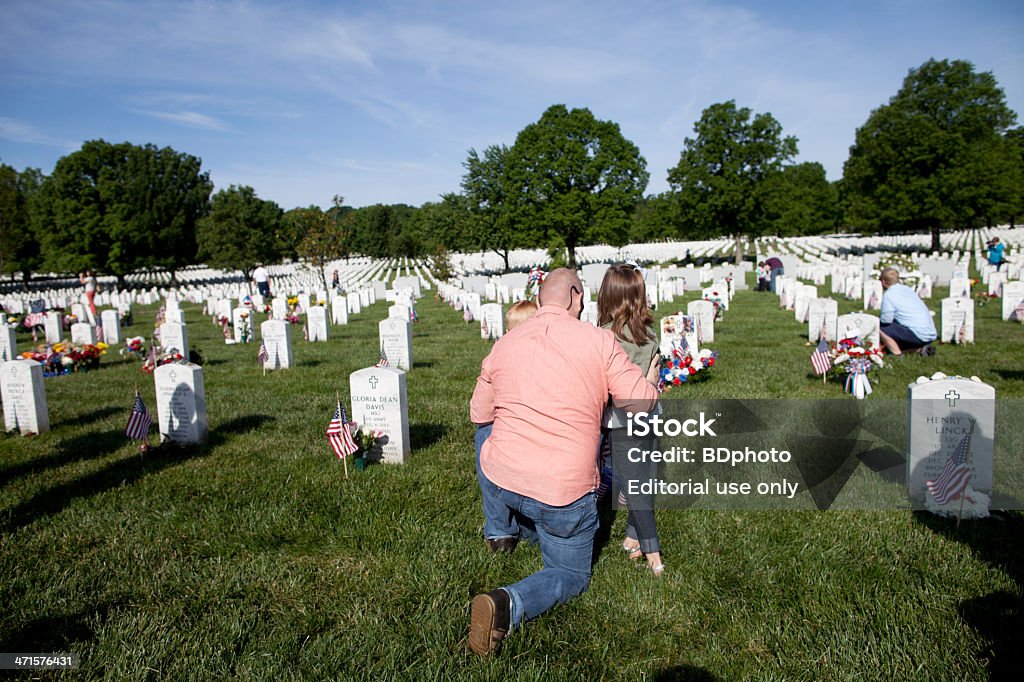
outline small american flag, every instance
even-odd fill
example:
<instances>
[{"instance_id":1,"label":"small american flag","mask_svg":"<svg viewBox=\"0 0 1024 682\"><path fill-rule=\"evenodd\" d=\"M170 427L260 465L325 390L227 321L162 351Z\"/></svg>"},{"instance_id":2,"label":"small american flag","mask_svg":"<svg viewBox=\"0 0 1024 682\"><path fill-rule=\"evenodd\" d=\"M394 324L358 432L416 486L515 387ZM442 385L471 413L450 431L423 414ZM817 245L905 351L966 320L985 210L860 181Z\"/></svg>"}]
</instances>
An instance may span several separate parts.
<instances>
[{"instance_id":1,"label":"small american flag","mask_svg":"<svg viewBox=\"0 0 1024 682\"><path fill-rule=\"evenodd\" d=\"M828 371L832 364L831 358L829 352L829 343L823 338L821 338L817 347L811 356L811 363L816 375L822 375Z\"/></svg>"},{"instance_id":2,"label":"small american flag","mask_svg":"<svg viewBox=\"0 0 1024 682\"><path fill-rule=\"evenodd\" d=\"M780 308L788 308L787 295L785 290L783 290L780 295Z\"/></svg>"},{"instance_id":3,"label":"small american flag","mask_svg":"<svg viewBox=\"0 0 1024 682\"><path fill-rule=\"evenodd\" d=\"M343 459L344 457L357 451L358 447L352 437L346 412L339 402L337 406L336 411L328 427L326 433L330 444L334 452L339 459Z\"/></svg>"},{"instance_id":4,"label":"small american flag","mask_svg":"<svg viewBox=\"0 0 1024 682\"><path fill-rule=\"evenodd\" d=\"M379 359L375 366L378 367L385 367L389 366L389 360L382 345L379 352Z\"/></svg>"},{"instance_id":5,"label":"small american flag","mask_svg":"<svg viewBox=\"0 0 1024 682\"><path fill-rule=\"evenodd\" d=\"M1017 321L1024 322L1024 300L1022 300L1016 307L1011 317Z\"/></svg>"},{"instance_id":6,"label":"small american flag","mask_svg":"<svg viewBox=\"0 0 1024 682\"><path fill-rule=\"evenodd\" d=\"M957 499L964 493L971 478L971 474L966 462L970 444L971 433L967 433L947 460L945 466L936 479L926 481L926 486L938 505L944 505L953 500Z\"/></svg>"},{"instance_id":7,"label":"small american flag","mask_svg":"<svg viewBox=\"0 0 1024 682\"><path fill-rule=\"evenodd\" d=\"M257 358L257 362L262 368L269 359L269 354L264 341L261 340L261 343L258 351Z\"/></svg>"},{"instance_id":8,"label":"small american flag","mask_svg":"<svg viewBox=\"0 0 1024 682\"><path fill-rule=\"evenodd\" d=\"M966 323L964 322L961 326L958 332L957 338L957 342L959 345L963 345L967 342Z\"/></svg>"},{"instance_id":9,"label":"small american flag","mask_svg":"<svg viewBox=\"0 0 1024 682\"><path fill-rule=\"evenodd\" d=\"M878 301L877 292L872 292L871 296L868 302L868 309L875 309L878 305Z\"/></svg>"},{"instance_id":10,"label":"small american flag","mask_svg":"<svg viewBox=\"0 0 1024 682\"><path fill-rule=\"evenodd\" d=\"M488 325L486 318L481 318L481 325L482 335L487 337L489 340L491 337L490 329Z\"/></svg>"},{"instance_id":11,"label":"small american flag","mask_svg":"<svg viewBox=\"0 0 1024 682\"><path fill-rule=\"evenodd\" d=\"M472 322L474 318L469 305L466 305L463 310L463 317L466 322Z\"/></svg>"},{"instance_id":12,"label":"small american flag","mask_svg":"<svg viewBox=\"0 0 1024 682\"><path fill-rule=\"evenodd\" d=\"M827 339L828 338L827 334L825 321L823 319L821 327L819 331L819 340Z\"/></svg>"},{"instance_id":13,"label":"small american flag","mask_svg":"<svg viewBox=\"0 0 1024 682\"><path fill-rule=\"evenodd\" d=\"M125 435L132 440L143 440L147 439L150 426L152 422L151 416L148 412L137 390L133 406L125 431Z\"/></svg>"},{"instance_id":14,"label":"small american flag","mask_svg":"<svg viewBox=\"0 0 1024 682\"><path fill-rule=\"evenodd\" d=\"M417 312L414 306L413 306L411 307L410 308L410 320L413 322L417 322L419 321L419 317Z\"/></svg>"},{"instance_id":15,"label":"small american flag","mask_svg":"<svg viewBox=\"0 0 1024 682\"><path fill-rule=\"evenodd\" d=\"M703 326L701 323L701 318L696 316L695 321L697 329L697 338L698 344L704 344L703 330Z\"/></svg>"}]
</instances>

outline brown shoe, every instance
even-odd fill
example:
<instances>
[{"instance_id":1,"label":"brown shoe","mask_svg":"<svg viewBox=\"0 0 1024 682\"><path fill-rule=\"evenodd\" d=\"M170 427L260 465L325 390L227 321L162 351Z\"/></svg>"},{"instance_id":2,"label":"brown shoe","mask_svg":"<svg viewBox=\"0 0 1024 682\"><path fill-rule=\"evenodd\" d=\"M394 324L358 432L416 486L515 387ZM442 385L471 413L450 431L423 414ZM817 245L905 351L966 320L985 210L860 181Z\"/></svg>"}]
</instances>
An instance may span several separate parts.
<instances>
[{"instance_id":1,"label":"brown shoe","mask_svg":"<svg viewBox=\"0 0 1024 682\"><path fill-rule=\"evenodd\" d=\"M519 539L515 537L503 537L505 538L489 539L485 539L488 548L491 553L496 553L511 554L515 549L518 543Z\"/></svg>"},{"instance_id":2,"label":"brown shoe","mask_svg":"<svg viewBox=\"0 0 1024 682\"><path fill-rule=\"evenodd\" d=\"M471 609L471 622L469 638L469 648L475 653L481 656L495 655L499 653L504 639L508 633L510 625L510 596L505 590L499 588L484 594L479 594L473 599Z\"/></svg>"}]
</instances>

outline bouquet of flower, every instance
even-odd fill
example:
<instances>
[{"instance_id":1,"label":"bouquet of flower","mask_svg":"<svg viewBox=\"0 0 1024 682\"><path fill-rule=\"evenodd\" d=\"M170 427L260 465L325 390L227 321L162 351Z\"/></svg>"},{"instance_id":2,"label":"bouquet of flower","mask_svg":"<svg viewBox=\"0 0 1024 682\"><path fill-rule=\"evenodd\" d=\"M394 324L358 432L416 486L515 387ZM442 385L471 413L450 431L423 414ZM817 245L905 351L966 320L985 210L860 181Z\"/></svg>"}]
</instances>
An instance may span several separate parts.
<instances>
[{"instance_id":1,"label":"bouquet of flower","mask_svg":"<svg viewBox=\"0 0 1024 682\"><path fill-rule=\"evenodd\" d=\"M219 319L219 323L221 324L223 337L227 339L231 338L230 328L229 330L230 323L229 319L225 316L221 316Z\"/></svg>"},{"instance_id":2,"label":"bouquet of flower","mask_svg":"<svg viewBox=\"0 0 1024 682\"><path fill-rule=\"evenodd\" d=\"M140 370L146 373L152 373L158 366L175 363L178 364L186 364L187 360L182 354L176 350L170 351L163 351L158 355L154 353L147 357Z\"/></svg>"},{"instance_id":3,"label":"bouquet of flower","mask_svg":"<svg viewBox=\"0 0 1024 682\"><path fill-rule=\"evenodd\" d=\"M105 355L109 346L102 342L80 346L62 342L50 345L45 343L32 350L23 352L20 357L37 361L43 365L44 376L48 377L98 368L101 355Z\"/></svg>"},{"instance_id":4,"label":"bouquet of flower","mask_svg":"<svg viewBox=\"0 0 1024 682\"><path fill-rule=\"evenodd\" d=\"M359 427L358 423L351 421L350 426L354 442L359 446L361 451L365 453L377 446L386 442L387 437L384 431L377 429L372 429L366 426Z\"/></svg>"},{"instance_id":5,"label":"bouquet of flower","mask_svg":"<svg viewBox=\"0 0 1024 682\"><path fill-rule=\"evenodd\" d=\"M679 386L684 383L698 381L706 377L707 373L701 370L707 370L715 365L718 357L718 353L709 349L702 349L695 357L675 346L671 355L662 356L659 386L659 390L663 391L675 386Z\"/></svg>"},{"instance_id":6,"label":"bouquet of flower","mask_svg":"<svg viewBox=\"0 0 1024 682\"><path fill-rule=\"evenodd\" d=\"M987 292L980 292L976 295L976 299L979 307L983 307L989 302L993 299L999 298L997 294L990 294Z\"/></svg>"},{"instance_id":7,"label":"bouquet of flower","mask_svg":"<svg viewBox=\"0 0 1024 682\"><path fill-rule=\"evenodd\" d=\"M249 312L242 312L238 315L241 321L241 327L240 338L242 343L248 343L251 329L249 322Z\"/></svg>"},{"instance_id":8,"label":"bouquet of flower","mask_svg":"<svg viewBox=\"0 0 1024 682\"><path fill-rule=\"evenodd\" d=\"M126 339L125 343L125 347L120 350L120 355L131 355L141 360L145 355L145 340L141 337L137 336Z\"/></svg>"},{"instance_id":9,"label":"bouquet of flower","mask_svg":"<svg viewBox=\"0 0 1024 682\"><path fill-rule=\"evenodd\" d=\"M721 296L719 292L713 290L704 296L703 300L711 302L714 307L714 320L718 321L724 319L724 305L723 307Z\"/></svg>"},{"instance_id":10,"label":"bouquet of flower","mask_svg":"<svg viewBox=\"0 0 1024 682\"><path fill-rule=\"evenodd\" d=\"M849 393L859 399L863 399L873 391L867 374L875 366L884 367L883 348L863 345L860 339L855 337L840 340L830 351L832 362L830 372L837 376L845 376L844 392Z\"/></svg>"}]
</instances>

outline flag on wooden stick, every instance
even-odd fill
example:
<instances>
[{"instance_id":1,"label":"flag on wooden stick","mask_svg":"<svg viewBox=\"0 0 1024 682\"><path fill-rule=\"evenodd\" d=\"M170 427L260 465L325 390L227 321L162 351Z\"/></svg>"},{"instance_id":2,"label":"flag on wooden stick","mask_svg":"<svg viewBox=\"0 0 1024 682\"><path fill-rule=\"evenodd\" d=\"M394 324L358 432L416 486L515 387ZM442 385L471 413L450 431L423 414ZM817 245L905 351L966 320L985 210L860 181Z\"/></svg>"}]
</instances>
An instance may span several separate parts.
<instances>
[{"instance_id":1,"label":"flag on wooden stick","mask_svg":"<svg viewBox=\"0 0 1024 682\"><path fill-rule=\"evenodd\" d=\"M134 402L130 417L125 430L125 435L132 440L146 440L148 437L148 432L152 422L152 419L145 406L138 391L136 389Z\"/></svg>"},{"instance_id":2,"label":"flag on wooden stick","mask_svg":"<svg viewBox=\"0 0 1024 682\"><path fill-rule=\"evenodd\" d=\"M352 436L346 412L338 401L335 413L327 429L327 436L333 451L339 459L343 459L348 455L355 452L359 449Z\"/></svg>"},{"instance_id":3,"label":"flag on wooden stick","mask_svg":"<svg viewBox=\"0 0 1024 682\"><path fill-rule=\"evenodd\" d=\"M825 374L832 365L832 360L830 354L830 350L828 342L823 338L821 338L817 347L811 356L811 363L816 376Z\"/></svg>"}]
</instances>

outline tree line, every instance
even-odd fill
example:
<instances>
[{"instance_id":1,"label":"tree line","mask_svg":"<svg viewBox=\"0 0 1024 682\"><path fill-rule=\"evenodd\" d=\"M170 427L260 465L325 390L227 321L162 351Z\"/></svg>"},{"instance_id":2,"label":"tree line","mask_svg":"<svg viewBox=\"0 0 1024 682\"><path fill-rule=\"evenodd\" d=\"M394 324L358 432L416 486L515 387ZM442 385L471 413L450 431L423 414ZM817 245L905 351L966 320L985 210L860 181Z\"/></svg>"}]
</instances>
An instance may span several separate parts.
<instances>
[{"instance_id":1,"label":"tree line","mask_svg":"<svg viewBox=\"0 0 1024 682\"><path fill-rule=\"evenodd\" d=\"M978 73L968 61L931 60L910 71L896 95L873 111L858 130L840 181L829 182L821 163L794 163L799 144L770 113L756 113L731 101L709 105L683 143L678 164L667 170L668 192L644 196L649 178L645 159L614 122L598 120L588 109L554 105L517 134L513 144L468 150L461 187L419 207L402 204L350 208L338 195L326 211L314 206L286 211L242 185L216 191L197 157L167 148L95 140L59 160L48 177L37 169L18 170L0 163L0 272L20 274L26 285L34 271L76 272L86 268L120 277L140 269L178 270L195 262L249 274L256 264L302 259L316 266L350 255L418 257L450 251L493 251L506 259L513 248L548 248L553 262L575 265L575 247L598 243L618 245L641 241L734 236L738 260L747 239L763 235L810 235L845 229L861 232L931 232L933 249L940 248L940 230L1014 222L1024 206L1024 133L992 73Z\"/></svg>"}]
</instances>

